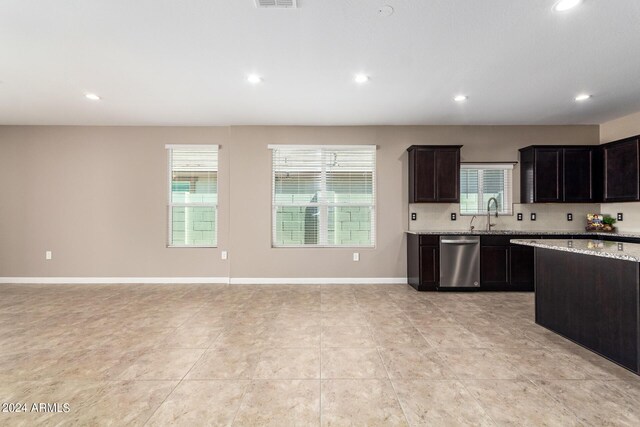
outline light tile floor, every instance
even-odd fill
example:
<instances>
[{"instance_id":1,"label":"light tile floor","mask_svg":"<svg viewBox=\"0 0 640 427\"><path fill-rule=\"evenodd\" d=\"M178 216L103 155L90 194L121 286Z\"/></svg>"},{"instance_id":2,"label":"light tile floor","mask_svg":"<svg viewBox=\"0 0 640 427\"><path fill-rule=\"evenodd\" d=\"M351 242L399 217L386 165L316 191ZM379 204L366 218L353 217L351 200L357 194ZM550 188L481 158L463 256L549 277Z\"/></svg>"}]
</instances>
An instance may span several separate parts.
<instances>
[{"instance_id":1,"label":"light tile floor","mask_svg":"<svg viewBox=\"0 0 640 427\"><path fill-rule=\"evenodd\" d=\"M69 403L69 413L0 413L0 425L216 425L330 426L353 425L533 425L640 425L640 378L533 323L533 293L418 293L406 285L363 286L69 285L4 285L0 287L0 402L14 403Z\"/></svg>"}]
</instances>

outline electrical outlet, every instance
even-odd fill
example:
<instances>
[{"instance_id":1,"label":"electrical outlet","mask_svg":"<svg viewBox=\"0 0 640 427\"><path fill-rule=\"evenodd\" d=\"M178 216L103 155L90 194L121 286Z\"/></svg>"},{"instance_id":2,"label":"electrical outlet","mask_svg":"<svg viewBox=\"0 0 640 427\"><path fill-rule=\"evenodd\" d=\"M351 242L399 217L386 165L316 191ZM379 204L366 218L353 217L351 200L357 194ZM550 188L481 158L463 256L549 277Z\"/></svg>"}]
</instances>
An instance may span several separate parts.
<instances>
[{"instance_id":1,"label":"electrical outlet","mask_svg":"<svg viewBox=\"0 0 640 427\"><path fill-rule=\"evenodd\" d=\"M412 214L411 212L411 220L413 221L417 220L417 213L413 212Z\"/></svg>"},{"instance_id":2,"label":"electrical outlet","mask_svg":"<svg viewBox=\"0 0 640 427\"><path fill-rule=\"evenodd\" d=\"M623 213L617 213L617 221L623 221Z\"/></svg>"},{"instance_id":3,"label":"electrical outlet","mask_svg":"<svg viewBox=\"0 0 640 427\"><path fill-rule=\"evenodd\" d=\"M567 213L567 221L573 221L573 217L572 213Z\"/></svg>"},{"instance_id":4,"label":"electrical outlet","mask_svg":"<svg viewBox=\"0 0 640 427\"><path fill-rule=\"evenodd\" d=\"M451 213L451 221L455 221L457 220L457 216L456 213Z\"/></svg>"},{"instance_id":5,"label":"electrical outlet","mask_svg":"<svg viewBox=\"0 0 640 427\"><path fill-rule=\"evenodd\" d=\"M521 213L517 213L517 221L522 221L523 219L523 214Z\"/></svg>"},{"instance_id":6,"label":"electrical outlet","mask_svg":"<svg viewBox=\"0 0 640 427\"><path fill-rule=\"evenodd\" d=\"M353 261L355 262L359 261L360 255L359 257L359 253L355 252L354 254L353 252Z\"/></svg>"},{"instance_id":7,"label":"electrical outlet","mask_svg":"<svg viewBox=\"0 0 640 427\"><path fill-rule=\"evenodd\" d=\"M221 251L221 259L223 260L227 260L228 256L228 255L227 251Z\"/></svg>"},{"instance_id":8,"label":"electrical outlet","mask_svg":"<svg viewBox=\"0 0 640 427\"><path fill-rule=\"evenodd\" d=\"M617 247L618 251L624 251L624 244L619 242L618 244L617 242Z\"/></svg>"},{"instance_id":9,"label":"electrical outlet","mask_svg":"<svg viewBox=\"0 0 640 427\"><path fill-rule=\"evenodd\" d=\"M536 221L536 213L531 213L530 217L531 221Z\"/></svg>"},{"instance_id":10,"label":"electrical outlet","mask_svg":"<svg viewBox=\"0 0 640 427\"><path fill-rule=\"evenodd\" d=\"M52 251L46 251L45 254L45 259L48 260L52 260Z\"/></svg>"}]
</instances>

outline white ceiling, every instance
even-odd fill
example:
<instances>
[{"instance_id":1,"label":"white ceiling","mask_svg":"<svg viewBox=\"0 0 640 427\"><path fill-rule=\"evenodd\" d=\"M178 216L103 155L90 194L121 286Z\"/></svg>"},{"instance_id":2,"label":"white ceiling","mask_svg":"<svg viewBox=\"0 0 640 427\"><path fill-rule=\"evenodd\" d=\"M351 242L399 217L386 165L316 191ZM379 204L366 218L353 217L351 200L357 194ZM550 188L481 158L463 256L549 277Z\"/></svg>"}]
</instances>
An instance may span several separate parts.
<instances>
[{"instance_id":1,"label":"white ceiling","mask_svg":"<svg viewBox=\"0 0 640 427\"><path fill-rule=\"evenodd\" d=\"M0 4L0 124L171 125L287 124L298 125L442 124L581 124L602 122L640 110L640 0L585 0L577 9L563 13L552 12L553 0L298 0L299 10L257 9L253 0L3 0ZM358 72L368 73L371 81L359 87L352 78ZM256 72L263 77L263 83L253 86L246 81L247 74ZM378 16L378 7L389 4L396 10L391 17ZM588 102L576 103L573 97L584 92L594 95ZM451 97L462 92L470 97L464 104L455 103ZM102 101L85 100L86 91L101 95Z\"/></svg>"}]
</instances>

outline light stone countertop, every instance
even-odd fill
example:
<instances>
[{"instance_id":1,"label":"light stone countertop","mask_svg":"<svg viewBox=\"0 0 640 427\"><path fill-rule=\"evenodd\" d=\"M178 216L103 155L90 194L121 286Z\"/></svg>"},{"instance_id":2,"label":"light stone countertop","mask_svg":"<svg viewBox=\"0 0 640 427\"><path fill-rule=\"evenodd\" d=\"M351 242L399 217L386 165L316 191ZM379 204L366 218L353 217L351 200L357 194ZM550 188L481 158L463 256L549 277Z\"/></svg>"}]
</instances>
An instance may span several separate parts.
<instances>
[{"instance_id":1,"label":"light stone countertop","mask_svg":"<svg viewBox=\"0 0 640 427\"><path fill-rule=\"evenodd\" d=\"M640 244L630 243L608 242L597 240L582 239L578 240L552 239L536 240L513 239L509 241L513 244L528 246L537 248L548 249L594 256L636 262L640 262Z\"/></svg>"},{"instance_id":2,"label":"light stone countertop","mask_svg":"<svg viewBox=\"0 0 640 427\"><path fill-rule=\"evenodd\" d=\"M549 231L521 230L494 230L490 231L480 230L475 230L471 232L468 230L441 231L433 230L420 230L416 231L404 231L408 234L423 235L552 235L594 236L594 238L598 238L600 236L630 238L640 238L640 233L624 232L620 233L604 232L591 232L571 230Z\"/></svg>"}]
</instances>

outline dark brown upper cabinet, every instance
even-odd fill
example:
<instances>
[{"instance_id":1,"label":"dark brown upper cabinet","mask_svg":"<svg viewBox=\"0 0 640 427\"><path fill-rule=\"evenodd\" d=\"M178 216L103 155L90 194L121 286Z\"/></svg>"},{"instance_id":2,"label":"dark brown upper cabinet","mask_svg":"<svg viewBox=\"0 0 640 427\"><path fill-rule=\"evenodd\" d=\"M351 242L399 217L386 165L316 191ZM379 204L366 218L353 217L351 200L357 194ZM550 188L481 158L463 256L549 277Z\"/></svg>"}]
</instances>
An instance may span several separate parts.
<instances>
[{"instance_id":1,"label":"dark brown upper cabinet","mask_svg":"<svg viewBox=\"0 0 640 427\"><path fill-rule=\"evenodd\" d=\"M462 146L412 146L407 149L409 153L409 203L443 202L452 203L459 202L460 186L459 180L460 170L460 150Z\"/></svg>"},{"instance_id":2,"label":"dark brown upper cabinet","mask_svg":"<svg viewBox=\"0 0 640 427\"><path fill-rule=\"evenodd\" d=\"M604 159L604 202L615 202L636 201L640 200L640 148L639 146L640 138L637 136L603 145L602 148Z\"/></svg>"},{"instance_id":3,"label":"dark brown upper cabinet","mask_svg":"<svg viewBox=\"0 0 640 427\"><path fill-rule=\"evenodd\" d=\"M599 179L596 173L599 169L597 159L598 146L530 146L520 150L521 174L521 203L544 203L565 202L570 203L593 202L599 199L596 183Z\"/></svg>"},{"instance_id":4,"label":"dark brown upper cabinet","mask_svg":"<svg viewBox=\"0 0 640 427\"><path fill-rule=\"evenodd\" d=\"M566 202L590 202L597 201L596 193L594 190L594 181L601 179L594 174L596 168L596 154L597 147L568 147L563 149L563 200Z\"/></svg>"}]
</instances>

